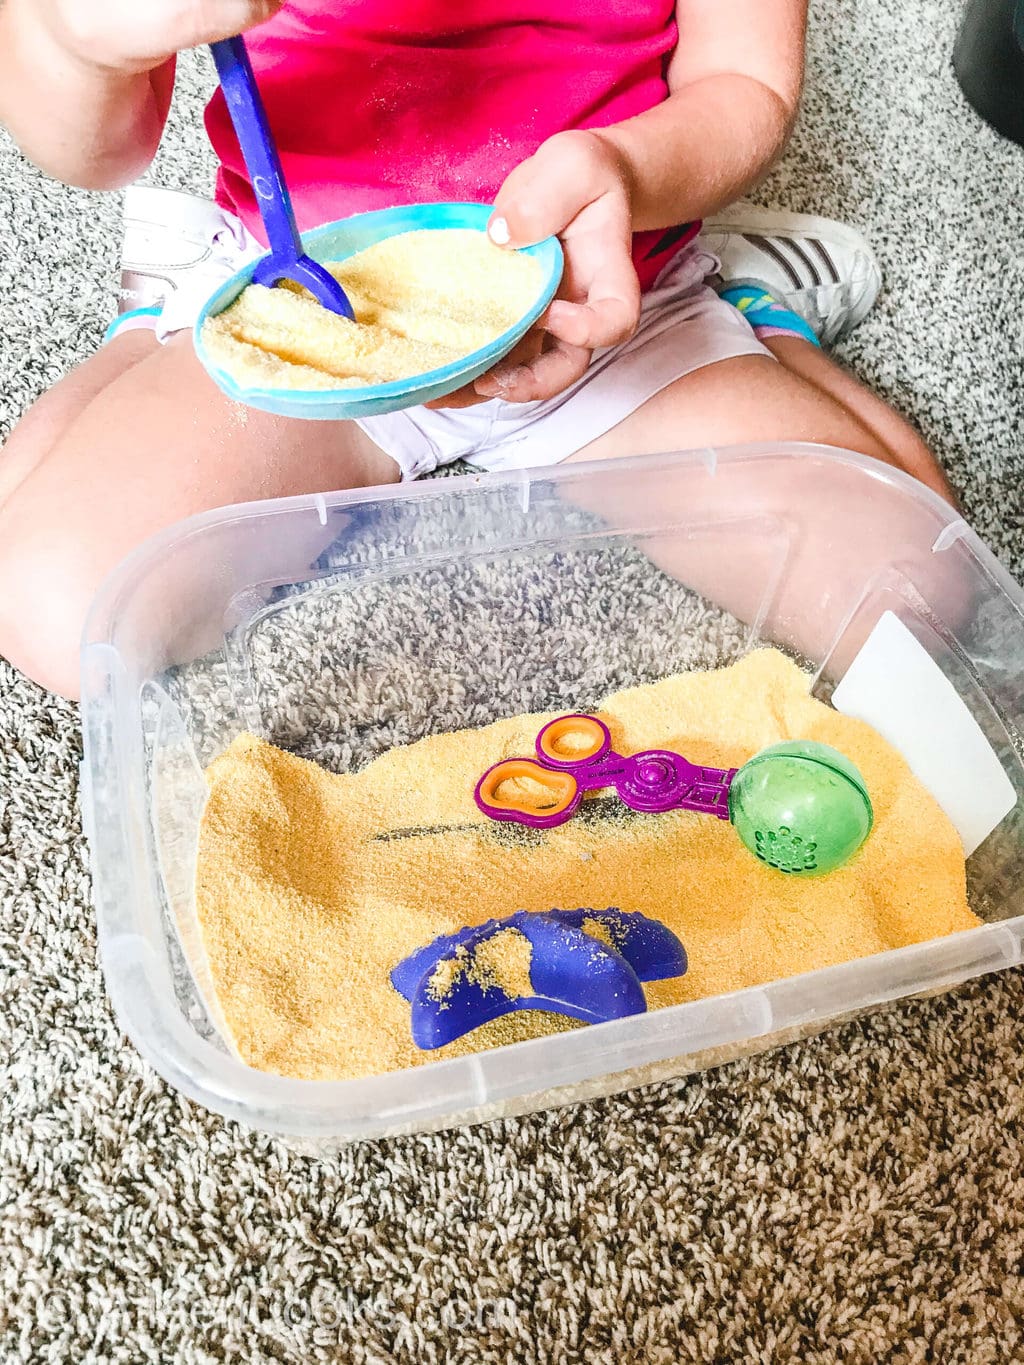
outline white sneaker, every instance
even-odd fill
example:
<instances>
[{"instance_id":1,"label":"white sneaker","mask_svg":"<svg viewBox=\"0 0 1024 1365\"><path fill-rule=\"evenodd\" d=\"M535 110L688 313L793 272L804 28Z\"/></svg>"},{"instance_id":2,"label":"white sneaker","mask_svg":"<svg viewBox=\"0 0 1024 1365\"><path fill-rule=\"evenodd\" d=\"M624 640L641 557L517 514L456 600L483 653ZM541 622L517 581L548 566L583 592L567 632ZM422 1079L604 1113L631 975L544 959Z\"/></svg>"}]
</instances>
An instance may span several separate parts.
<instances>
[{"instance_id":1,"label":"white sneaker","mask_svg":"<svg viewBox=\"0 0 1024 1365\"><path fill-rule=\"evenodd\" d=\"M132 185L125 191L121 283L118 313L166 305L175 293L197 294L201 299L235 268L236 254L246 246L244 230L240 223L211 200L180 191L147 185Z\"/></svg>"},{"instance_id":2,"label":"white sneaker","mask_svg":"<svg viewBox=\"0 0 1024 1365\"><path fill-rule=\"evenodd\" d=\"M704 221L701 236L702 244L721 261L720 275L724 285L758 283L767 287L774 296L804 318L822 341L829 344L854 328L873 307L881 285L881 270L869 244L859 232L845 224L811 215L765 209L742 201Z\"/></svg>"}]
</instances>

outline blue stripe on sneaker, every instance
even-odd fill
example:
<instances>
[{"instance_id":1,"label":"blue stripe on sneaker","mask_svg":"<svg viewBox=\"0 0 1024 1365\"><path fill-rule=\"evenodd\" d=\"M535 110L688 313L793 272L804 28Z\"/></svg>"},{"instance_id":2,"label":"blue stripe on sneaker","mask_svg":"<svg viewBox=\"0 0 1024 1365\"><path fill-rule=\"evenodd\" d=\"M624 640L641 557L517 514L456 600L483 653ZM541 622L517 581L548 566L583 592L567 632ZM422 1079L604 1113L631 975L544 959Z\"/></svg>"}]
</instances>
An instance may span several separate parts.
<instances>
[{"instance_id":1,"label":"blue stripe on sneaker","mask_svg":"<svg viewBox=\"0 0 1024 1365\"><path fill-rule=\"evenodd\" d=\"M731 285L720 292L720 297L738 309L754 330L760 327L770 327L789 332L806 340L816 346L820 346L820 341L811 327L801 316L778 301L769 293L757 285Z\"/></svg>"}]
</instances>

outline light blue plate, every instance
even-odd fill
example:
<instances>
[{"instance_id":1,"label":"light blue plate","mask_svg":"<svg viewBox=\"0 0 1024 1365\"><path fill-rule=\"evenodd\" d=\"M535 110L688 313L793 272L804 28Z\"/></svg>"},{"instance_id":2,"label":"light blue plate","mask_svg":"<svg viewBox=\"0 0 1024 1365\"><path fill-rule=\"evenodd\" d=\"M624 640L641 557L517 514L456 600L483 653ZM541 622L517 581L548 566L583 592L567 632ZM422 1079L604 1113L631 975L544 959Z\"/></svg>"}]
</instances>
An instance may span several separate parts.
<instances>
[{"instance_id":1,"label":"light blue plate","mask_svg":"<svg viewBox=\"0 0 1024 1365\"><path fill-rule=\"evenodd\" d=\"M194 328L194 345L200 360L222 391L238 402L280 415L319 420L334 420L360 418L422 404L449 394L486 372L505 356L535 323L553 298L562 276L563 256L558 239L550 238L525 250L540 261L543 279L535 302L517 323L490 343L456 362L409 379L380 384L324 390L290 390L241 386L209 359L200 336L204 321L227 308L251 281L256 262L250 264L219 288L205 304ZM410 206L365 213L322 226L302 236L304 248L315 260L325 263L342 261L382 240L403 233L426 229L485 229L493 208L477 204L441 203Z\"/></svg>"}]
</instances>

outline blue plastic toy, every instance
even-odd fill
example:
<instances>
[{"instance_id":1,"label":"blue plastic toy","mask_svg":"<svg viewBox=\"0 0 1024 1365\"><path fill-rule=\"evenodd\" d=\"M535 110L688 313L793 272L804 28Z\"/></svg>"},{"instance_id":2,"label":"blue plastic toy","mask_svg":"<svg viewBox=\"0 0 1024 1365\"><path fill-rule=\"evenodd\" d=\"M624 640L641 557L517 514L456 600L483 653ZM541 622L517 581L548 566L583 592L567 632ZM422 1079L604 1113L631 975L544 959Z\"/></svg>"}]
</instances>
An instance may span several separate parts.
<instances>
[{"instance_id":1,"label":"blue plastic toy","mask_svg":"<svg viewBox=\"0 0 1024 1365\"><path fill-rule=\"evenodd\" d=\"M303 248L277 150L267 119L244 40L239 36L210 44L226 103L259 207L271 252L254 264L252 282L270 287L287 278L307 288L322 306L351 320L355 314L339 282L321 265L308 256Z\"/></svg>"},{"instance_id":2,"label":"blue plastic toy","mask_svg":"<svg viewBox=\"0 0 1024 1365\"><path fill-rule=\"evenodd\" d=\"M683 976L688 965L685 950L676 936L657 920L612 908L600 910L583 909L521 912L441 937L405 958L391 971L391 983L412 1005L411 1026L413 1041L422 1049L436 1049L491 1021L516 1010L531 1009L549 1011L592 1024L646 1011L646 1002L641 982ZM530 995L510 996L492 976L474 969L474 955L480 946L507 929L517 931L530 942ZM450 965L445 989L437 989L437 974L443 963ZM583 928L588 922L600 928L601 938Z\"/></svg>"}]
</instances>

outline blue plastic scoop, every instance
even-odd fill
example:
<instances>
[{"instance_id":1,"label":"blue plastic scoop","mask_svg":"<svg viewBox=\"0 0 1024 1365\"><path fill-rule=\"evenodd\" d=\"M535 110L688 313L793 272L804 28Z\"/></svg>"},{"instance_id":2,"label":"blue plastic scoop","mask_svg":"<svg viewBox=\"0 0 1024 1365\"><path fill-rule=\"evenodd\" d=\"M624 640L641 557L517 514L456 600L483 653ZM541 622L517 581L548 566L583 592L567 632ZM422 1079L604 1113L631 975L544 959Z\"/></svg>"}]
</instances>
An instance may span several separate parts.
<instances>
[{"instance_id":1,"label":"blue plastic scoop","mask_svg":"<svg viewBox=\"0 0 1024 1365\"><path fill-rule=\"evenodd\" d=\"M252 274L253 282L270 287L287 278L305 287L325 309L354 320L353 309L339 282L320 264L304 253L283 171L243 38L239 36L210 44L223 93L259 207L271 251L257 262Z\"/></svg>"},{"instance_id":2,"label":"blue plastic scoop","mask_svg":"<svg viewBox=\"0 0 1024 1365\"><path fill-rule=\"evenodd\" d=\"M684 975L687 965L686 952L676 936L661 923L639 913L586 909L521 912L442 936L407 957L391 971L391 983L411 1004L411 1033L418 1048L438 1048L494 1019L518 1010L545 1010L593 1024L646 1011L646 1000L640 983ZM501 932L515 930L530 942L529 994L512 996L476 957L478 950Z\"/></svg>"}]
</instances>

